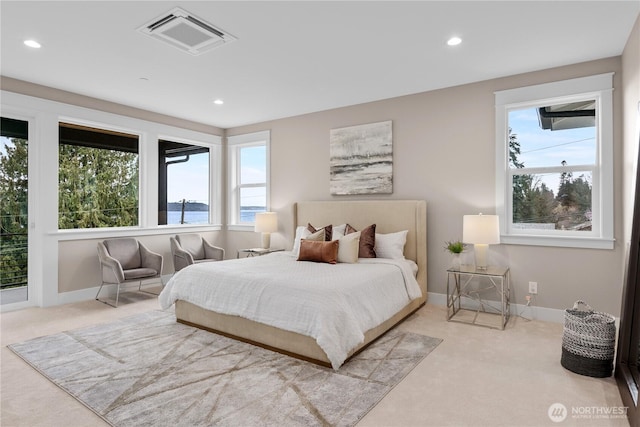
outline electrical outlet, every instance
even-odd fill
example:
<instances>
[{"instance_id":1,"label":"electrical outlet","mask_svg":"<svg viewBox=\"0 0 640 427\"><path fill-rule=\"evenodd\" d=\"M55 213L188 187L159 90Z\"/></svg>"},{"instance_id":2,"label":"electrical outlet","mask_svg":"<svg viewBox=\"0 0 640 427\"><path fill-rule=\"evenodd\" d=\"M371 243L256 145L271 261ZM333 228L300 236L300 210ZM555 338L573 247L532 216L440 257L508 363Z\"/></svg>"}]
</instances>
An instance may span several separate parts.
<instances>
[{"instance_id":1,"label":"electrical outlet","mask_svg":"<svg viewBox=\"0 0 640 427\"><path fill-rule=\"evenodd\" d=\"M529 285L529 294L537 294L538 292L538 286L537 282L531 282L530 280Z\"/></svg>"}]
</instances>

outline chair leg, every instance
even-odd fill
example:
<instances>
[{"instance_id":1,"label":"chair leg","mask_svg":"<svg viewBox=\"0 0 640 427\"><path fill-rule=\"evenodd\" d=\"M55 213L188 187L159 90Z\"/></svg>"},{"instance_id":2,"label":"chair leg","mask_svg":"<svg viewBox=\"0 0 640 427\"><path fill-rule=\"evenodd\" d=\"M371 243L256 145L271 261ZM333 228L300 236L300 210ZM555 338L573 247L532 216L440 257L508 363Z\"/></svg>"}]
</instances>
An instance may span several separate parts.
<instances>
[{"instance_id":1,"label":"chair leg","mask_svg":"<svg viewBox=\"0 0 640 427\"><path fill-rule=\"evenodd\" d=\"M118 306L119 297L120 289L120 285L118 282L117 289L117 293L116 295L115 306L113 307L117 308Z\"/></svg>"},{"instance_id":2,"label":"chair leg","mask_svg":"<svg viewBox=\"0 0 640 427\"><path fill-rule=\"evenodd\" d=\"M142 281L140 281L139 284L139 292L146 293L152 295L158 296L160 294L158 293L149 291L141 289L142 283ZM160 283L162 288L164 288L164 285L162 281L162 279L160 276Z\"/></svg>"},{"instance_id":3,"label":"chair leg","mask_svg":"<svg viewBox=\"0 0 640 427\"><path fill-rule=\"evenodd\" d=\"M101 282L101 284L95 298L96 300L100 301L99 298L98 298L102 288L104 284L104 282Z\"/></svg>"},{"instance_id":4,"label":"chair leg","mask_svg":"<svg viewBox=\"0 0 640 427\"><path fill-rule=\"evenodd\" d=\"M95 299L98 301L115 308L117 308L118 302L118 296L120 287L119 283L117 286L118 286L117 292L118 292L115 305L111 303L107 300L102 300L98 298L102 288L104 284L104 282L102 282L99 289Z\"/></svg>"},{"instance_id":5,"label":"chair leg","mask_svg":"<svg viewBox=\"0 0 640 427\"><path fill-rule=\"evenodd\" d=\"M120 284L117 284L117 289L116 293L115 304L110 303L107 299L103 300L99 299L99 295L104 285L104 282L102 282L98 291L96 295L96 300L101 302L112 307L117 308L119 302ZM139 292L145 293L157 296L160 294L158 293L147 291L142 289L142 279L139 283ZM164 288L164 284L162 283L162 279L160 279L160 283Z\"/></svg>"}]
</instances>

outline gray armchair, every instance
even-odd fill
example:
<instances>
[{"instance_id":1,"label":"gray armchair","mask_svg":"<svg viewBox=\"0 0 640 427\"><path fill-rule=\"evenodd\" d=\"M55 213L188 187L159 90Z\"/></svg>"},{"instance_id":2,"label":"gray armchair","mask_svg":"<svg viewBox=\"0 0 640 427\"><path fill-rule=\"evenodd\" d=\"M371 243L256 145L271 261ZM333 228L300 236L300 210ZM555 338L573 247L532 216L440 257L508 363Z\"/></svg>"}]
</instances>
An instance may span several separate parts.
<instances>
[{"instance_id":1,"label":"gray armchair","mask_svg":"<svg viewBox=\"0 0 640 427\"><path fill-rule=\"evenodd\" d=\"M223 248L213 246L198 234L181 234L170 238L171 251L173 256L174 266L176 272L192 264L215 261L219 261L224 259L225 252Z\"/></svg>"},{"instance_id":2,"label":"gray armchair","mask_svg":"<svg viewBox=\"0 0 640 427\"><path fill-rule=\"evenodd\" d=\"M122 238L118 239L110 239L98 242L97 247L101 267L102 281L95 299L117 308L121 285L129 283L139 283L138 291L142 291L142 282L151 279L161 278L163 259L162 255L152 252L134 238ZM98 298L104 284L113 284L117 285L115 304Z\"/></svg>"}]
</instances>

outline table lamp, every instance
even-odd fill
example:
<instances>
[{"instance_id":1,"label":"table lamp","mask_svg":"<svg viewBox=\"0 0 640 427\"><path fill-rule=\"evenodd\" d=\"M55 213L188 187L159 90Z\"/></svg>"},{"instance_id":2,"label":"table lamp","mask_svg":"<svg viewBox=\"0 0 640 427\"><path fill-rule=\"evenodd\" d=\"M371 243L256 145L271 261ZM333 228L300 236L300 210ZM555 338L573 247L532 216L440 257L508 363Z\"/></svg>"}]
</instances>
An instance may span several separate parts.
<instances>
[{"instance_id":1,"label":"table lamp","mask_svg":"<svg viewBox=\"0 0 640 427\"><path fill-rule=\"evenodd\" d=\"M498 215L486 215L480 214L478 215L463 215L463 242L475 245L474 246L475 262L476 268L486 270L487 266L487 250L489 244L500 244L499 221Z\"/></svg>"},{"instance_id":2,"label":"table lamp","mask_svg":"<svg viewBox=\"0 0 640 427\"><path fill-rule=\"evenodd\" d=\"M262 232L262 247L267 250L270 246L270 234L277 231L278 227L277 222L277 214L274 212L264 212L260 213L257 213L255 217L255 232Z\"/></svg>"}]
</instances>

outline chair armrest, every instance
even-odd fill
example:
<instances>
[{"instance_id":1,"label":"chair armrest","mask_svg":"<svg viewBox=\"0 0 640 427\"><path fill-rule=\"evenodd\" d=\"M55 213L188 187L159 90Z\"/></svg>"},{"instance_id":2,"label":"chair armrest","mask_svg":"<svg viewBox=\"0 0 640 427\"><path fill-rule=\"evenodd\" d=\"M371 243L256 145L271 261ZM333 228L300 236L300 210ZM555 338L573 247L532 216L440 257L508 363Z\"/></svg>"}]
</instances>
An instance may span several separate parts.
<instances>
[{"instance_id":1,"label":"chair armrest","mask_svg":"<svg viewBox=\"0 0 640 427\"><path fill-rule=\"evenodd\" d=\"M184 250L178 242L176 238L170 236L170 243L174 266L174 271L179 271L188 266L195 263L191 254Z\"/></svg>"},{"instance_id":2,"label":"chair armrest","mask_svg":"<svg viewBox=\"0 0 640 427\"><path fill-rule=\"evenodd\" d=\"M210 243L203 239L204 248L205 252L205 257L206 259L210 259L223 260L225 255L225 250L222 248L215 246L211 245Z\"/></svg>"},{"instance_id":3,"label":"chair armrest","mask_svg":"<svg viewBox=\"0 0 640 427\"><path fill-rule=\"evenodd\" d=\"M176 257L180 258L184 260L190 264L193 264L194 262L193 256L188 252L183 249L179 248L173 251L173 256Z\"/></svg>"},{"instance_id":4,"label":"chair armrest","mask_svg":"<svg viewBox=\"0 0 640 427\"><path fill-rule=\"evenodd\" d=\"M106 248L102 242L98 242L98 252L102 273L102 281L105 283L122 283L125 281L123 268L122 267L118 260L110 256L107 251Z\"/></svg>"},{"instance_id":5,"label":"chair armrest","mask_svg":"<svg viewBox=\"0 0 640 427\"><path fill-rule=\"evenodd\" d=\"M141 243L139 243L142 267L151 268L157 271L158 275L162 274L163 261L163 257L159 254L151 251L147 248Z\"/></svg>"}]
</instances>

